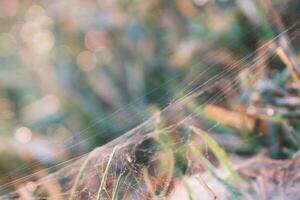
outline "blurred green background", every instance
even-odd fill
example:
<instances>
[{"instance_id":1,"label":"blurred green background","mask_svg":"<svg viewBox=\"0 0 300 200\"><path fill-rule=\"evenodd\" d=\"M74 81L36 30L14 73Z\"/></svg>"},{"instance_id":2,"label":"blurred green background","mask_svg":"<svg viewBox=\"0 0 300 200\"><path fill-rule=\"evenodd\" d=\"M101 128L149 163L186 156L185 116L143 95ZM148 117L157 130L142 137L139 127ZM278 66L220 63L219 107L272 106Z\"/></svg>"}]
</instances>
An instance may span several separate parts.
<instances>
[{"instance_id":1,"label":"blurred green background","mask_svg":"<svg viewBox=\"0 0 300 200\"><path fill-rule=\"evenodd\" d=\"M139 124L150 116L154 107L161 109L177 98L180 93L199 73L203 73L203 77L187 87L196 86L257 48L261 42L272 38L277 35L258 1L244 0L239 1L223 0L153 0L149 1L127 0L51 0L38 1L0 0L0 176L7 182L7 173L23 174L22 170L31 171L30 164L12 171L18 165L36 160L46 165L62 161L84 153L115 138ZM300 20L300 1L279 0L273 2L287 27ZM299 39L292 42L299 48Z\"/></svg>"}]
</instances>

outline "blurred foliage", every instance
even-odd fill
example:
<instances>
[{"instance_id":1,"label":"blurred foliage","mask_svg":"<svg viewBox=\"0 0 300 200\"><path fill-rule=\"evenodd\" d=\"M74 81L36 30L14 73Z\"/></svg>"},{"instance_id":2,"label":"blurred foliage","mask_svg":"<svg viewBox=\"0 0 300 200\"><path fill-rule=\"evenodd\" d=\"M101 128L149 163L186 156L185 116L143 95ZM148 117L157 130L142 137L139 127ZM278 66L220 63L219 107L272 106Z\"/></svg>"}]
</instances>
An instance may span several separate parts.
<instances>
[{"instance_id":1,"label":"blurred foliage","mask_svg":"<svg viewBox=\"0 0 300 200\"><path fill-rule=\"evenodd\" d=\"M259 47L262 41L270 40L280 32L270 23L268 13L264 12L260 2L253 0L236 1L230 0L196 0L192 1L178 0L156 0L148 1L126 0L102 0L38 1L0 0L0 152L0 172L8 170L2 162L11 165L19 165L20 160L7 161L13 155L21 155L19 159L28 161L37 160L47 164L63 160L86 152L115 138L139 124L151 115L154 107L163 108L179 96L188 86L192 88L204 82L214 75ZM300 2L291 0L274 0L273 3L287 28L300 20ZM299 38L292 41L296 52L300 49ZM188 85L199 73L203 74L200 80ZM241 103L249 93L241 97ZM280 60L273 60L279 63L285 68ZM7 153L7 147L12 150ZM274 76L271 72L268 76Z\"/></svg>"}]
</instances>

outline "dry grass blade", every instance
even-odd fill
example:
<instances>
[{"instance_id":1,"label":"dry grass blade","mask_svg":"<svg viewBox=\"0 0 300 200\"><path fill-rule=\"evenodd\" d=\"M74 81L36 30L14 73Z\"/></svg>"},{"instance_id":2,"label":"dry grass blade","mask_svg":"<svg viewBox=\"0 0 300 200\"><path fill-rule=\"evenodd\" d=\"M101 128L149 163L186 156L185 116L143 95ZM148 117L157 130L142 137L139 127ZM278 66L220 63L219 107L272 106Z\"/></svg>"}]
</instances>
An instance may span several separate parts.
<instances>
[{"instance_id":1,"label":"dry grass blade","mask_svg":"<svg viewBox=\"0 0 300 200\"><path fill-rule=\"evenodd\" d=\"M147 190L153 199L156 199L156 197L154 189L152 186L151 182L147 168L143 168L142 173L143 171L143 177Z\"/></svg>"},{"instance_id":2,"label":"dry grass blade","mask_svg":"<svg viewBox=\"0 0 300 200\"><path fill-rule=\"evenodd\" d=\"M300 75L297 70L296 65L295 67L289 57L281 47L278 47L276 50L276 52L277 54L284 63L288 68L291 73L291 75L293 79L296 83L300 84Z\"/></svg>"},{"instance_id":3,"label":"dry grass blade","mask_svg":"<svg viewBox=\"0 0 300 200\"><path fill-rule=\"evenodd\" d=\"M218 200L218 199L216 195L213 191L206 183L199 174L197 177L196 175L196 178L198 181L203 187L207 192L212 200Z\"/></svg>"},{"instance_id":4,"label":"dry grass blade","mask_svg":"<svg viewBox=\"0 0 300 200\"><path fill-rule=\"evenodd\" d=\"M242 113L231 111L225 109L215 105L211 104L208 104L204 106L204 112L208 117L213 119L218 122L235 128L239 130L243 128L245 128L248 130L252 130L255 124L255 122L253 118L249 117Z\"/></svg>"}]
</instances>

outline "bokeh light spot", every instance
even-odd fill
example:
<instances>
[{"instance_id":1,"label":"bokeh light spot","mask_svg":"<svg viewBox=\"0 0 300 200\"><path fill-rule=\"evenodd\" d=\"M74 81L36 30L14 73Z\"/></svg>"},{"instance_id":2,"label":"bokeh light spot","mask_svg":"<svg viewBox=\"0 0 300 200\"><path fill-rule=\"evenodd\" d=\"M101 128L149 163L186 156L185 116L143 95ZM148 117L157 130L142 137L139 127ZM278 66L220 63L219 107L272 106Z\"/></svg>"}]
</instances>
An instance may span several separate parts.
<instances>
[{"instance_id":1,"label":"bokeh light spot","mask_svg":"<svg viewBox=\"0 0 300 200\"><path fill-rule=\"evenodd\" d=\"M53 48L54 44L54 38L53 33L47 30L41 30L34 34L32 44L36 52L40 54L45 54L47 53Z\"/></svg>"},{"instance_id":2,"label":"bokeh light spot","mask_svg":"<svg viewBox=\"0 0 300 200\"><path fill-rule=\"evenodd\" d=\"M95 68L95 67L97 63L97 59L95 55L95 54L92 53L88 51L84 51L80 52L77 56L77 64L81 70L85 71L89 71Z\"/></svg>"},{"instance_id":3,"label":"bokeh light spot","mask_svg":"<svg viewBox=\"0 0 300 200\"><path fill-rule=\"evenodd\" d=\"M85 41L84 39L85 45L90 51L96 52L104 48L108 45L108 40L104 32L102 32L98 30L90 30L85 36Z\"/></svg>"},{"instance_id":4,"label":"bokeh light spot","mask_svg":"<svg viewBox=\"0 0 300 200\"><path fill-rule=\"evenodd\" d=\"M15 136L16 140L22 143L28 143L32 138L32 132L29 128L25 127L19 127L15 132Z\"/></svg>"}]
</instances>

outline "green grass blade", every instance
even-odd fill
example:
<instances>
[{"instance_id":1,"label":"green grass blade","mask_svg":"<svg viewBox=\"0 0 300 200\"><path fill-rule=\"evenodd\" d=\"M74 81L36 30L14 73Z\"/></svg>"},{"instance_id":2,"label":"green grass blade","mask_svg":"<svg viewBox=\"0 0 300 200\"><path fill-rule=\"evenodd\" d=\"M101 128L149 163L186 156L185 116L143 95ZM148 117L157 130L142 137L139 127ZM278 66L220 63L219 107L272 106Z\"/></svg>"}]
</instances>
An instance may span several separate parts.
<instances>
[{"instance_id":1,"label":"green grass blade","mask_svg":"<svg viewBox=\"0 0 300 200\"><path fill-rule=\"evenodd\" d=\"M88 166L90 165L92 152L87 156L87 157L84 162L83 164L82 164L77 176L76 177L74 184L71 190L71 194L70 195L69 200L73 200L75 197L76 191L80 183L80 181L81 181Z\"/></svg>"},{"instance_id":2,"label":"green grass blade","mask_svg":"<svg viewBox=\"0 0 300 200\"><path fill-rule=\"evenodd\" d=\"M199 160L202 165L205 169L205 170L209 172L213 178L214 178L226 188L226 190L230 192L232 196L231 196L233 200L239 199L240 193L235 186L234 186L229 182L220 177L215 171L215 167L207 160L195 146L191 146L191 149L197 153L198 155Z\"/></svg>"},{"instance_id":3,"label":"green grass blade","mask_svg":"<svg viewBox=\"0 0 300 200\"><path fill-rule=\"evenodd\" d=\"M124 172L120 174L117 180L114 192L113 193L112 200L118 200L118 195L120 184L124 174L126 174Z\"/></svg>"},{"instance_id":4,"label":"green grass blade","mask_svg":"<svg viewBox=\"0 0 300 200\"><path fill-rule=\"evenodd\" d=\"M203 140L208 146L215 155L220 162L221 165L228 170L235 183L242 180L239 175L234 168L231 163L225 152L211 136L206 132L202 130L195 127L191 127L191 130L203 139Z\"/></svg>"},{"instance_id":5,"label":"green grass blade","mask_svg":"<svg viewBox=\"0 0 300 200\"><path fill-rule=\"evenodd\" d=\"M184 177L182 184L183 183L184 188L185 188L188 195L188 199L191 200L193 200L192 193L192 191L190 187L186 181Z\"/></svg>"}]
</instances>

